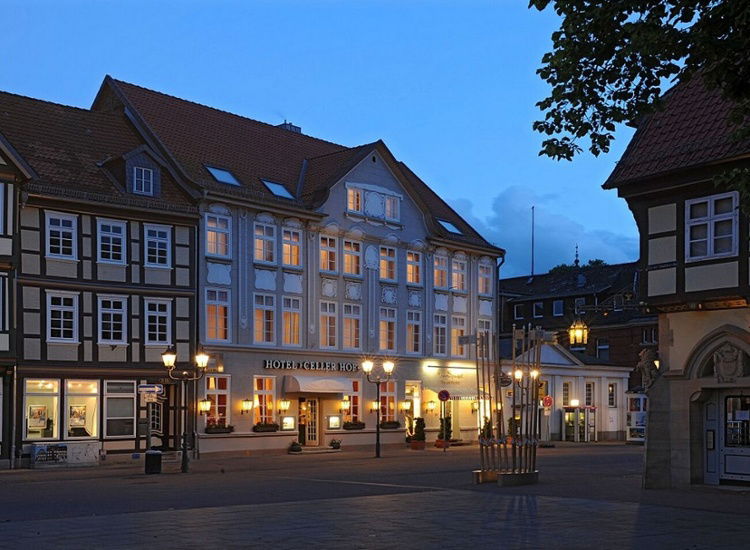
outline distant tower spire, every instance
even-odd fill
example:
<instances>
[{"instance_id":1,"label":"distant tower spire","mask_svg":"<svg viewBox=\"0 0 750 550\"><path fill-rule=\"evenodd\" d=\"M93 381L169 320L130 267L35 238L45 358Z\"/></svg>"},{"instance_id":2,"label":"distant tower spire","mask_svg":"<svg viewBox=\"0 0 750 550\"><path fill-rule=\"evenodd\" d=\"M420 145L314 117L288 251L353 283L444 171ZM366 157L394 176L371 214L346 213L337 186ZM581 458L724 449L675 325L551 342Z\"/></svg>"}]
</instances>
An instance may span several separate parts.
<instances>
[{"instance_id":1,"label":"distant tower spire","mask_svg":"<svg viewBox=\"0 0 750 550\"><path fill-rule=\"evenodd\" d=\"M580 263L579 258L579 249L578 244L576 244L575 249L575 258L574 263L575 267L579 267Z\"/></svg>"}]
</instances>

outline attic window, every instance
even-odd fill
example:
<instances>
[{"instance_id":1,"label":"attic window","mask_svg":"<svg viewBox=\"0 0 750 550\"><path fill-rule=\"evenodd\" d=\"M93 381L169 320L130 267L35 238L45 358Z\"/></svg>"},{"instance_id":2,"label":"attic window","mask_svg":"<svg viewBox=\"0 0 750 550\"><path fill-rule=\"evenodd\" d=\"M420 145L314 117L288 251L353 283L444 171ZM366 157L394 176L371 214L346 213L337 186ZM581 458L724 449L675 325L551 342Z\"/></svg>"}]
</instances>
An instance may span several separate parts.
<instances>
[{"instance_id":1,"label":"attic window","mask_svg":"<svg viewBox=\"0 0 750 550\"><path fill-rule=\"evenodd\" d=\"M136 166L134 168L133 183L133 193L143 195L147 195L152 196L154 193L154 175L152 169L144 167Z\"/></svg>"},{"instance_id":2,"label":"attic window","mask_svg":"<svg viewBox=\"0 0 750 550\"><path fill-rule=\"evenodd\" d=\"M289 199L295 199L286 188L282 185L278 183L272 182L266 180L262 180L267 189L276 196Z\"/></svg>"},{"instance_id":3,"label":"attic window","mask_svg":"<svg viewBox=\"0 0 750 550\"><path fill-rule=\"evenodd\" d=\"M441 224L443 228L452 233L462 235L462 231L457 228L454 224L446 220L438 219L437 221Z\"/></svg>"},{"instance_id":4,"label":"attic window","mask_svg":"<svg viewBox=\"0 0 750 550\"><path fill-rule=\"evenodd\" d=\"M231 185L239 186L240 183L235 177L232 173L227 170L222 169L206 165L205 167L218 182Z\"/></svg>"}]
</instances>

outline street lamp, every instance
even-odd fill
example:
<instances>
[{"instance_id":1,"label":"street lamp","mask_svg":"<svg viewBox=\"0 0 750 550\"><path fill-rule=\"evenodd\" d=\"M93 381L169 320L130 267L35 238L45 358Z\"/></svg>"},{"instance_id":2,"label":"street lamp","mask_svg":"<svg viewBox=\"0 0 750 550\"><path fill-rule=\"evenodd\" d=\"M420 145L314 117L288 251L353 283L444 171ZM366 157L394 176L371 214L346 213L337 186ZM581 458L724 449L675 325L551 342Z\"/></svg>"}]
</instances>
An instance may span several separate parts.
<instances>
[{"instance_id":1,"label":"street lamp","mask_svg":"<svg viewBox=\"0 0 750 550\"><path fill-rule=\"evenodd\" d=\"M362 362L362 369L366 375L367 381L376 385L376 400L377 404L376 411L376 450L375 457L380 459L381 455L380 436L381 412L380 399L381 383L389 381L392 375L395 365L392 361L383 361L382 368L385 376L371 377L374 366L373 361L367 360Z\"/></svg>"},{"instance_id":2,"label":"street lamp","mask_svg":"<svg viewBox=\"0 0 750 550\"><path fill-rule=\"evenodd\" d=\"M579 316L568 329L570 345L586 345L588 341L588 335L589 331L588 327L583 320Z\"/></svg>"},{"instance_id":3,"label":"street lamp","mask_svg":"<svg viewBox=\"0 0 750 550\"><path fill-rule=\"evenodd\" d=\"M200 346L195 357L195 364L196 368L193 370L175 370L177 355L176 347L172 345L165 350L162 354L162 358L164 366L167 370L170 378L181 382L181 391L186 401L185 420L183 424L182 445L181 470L184 474L189 471L187 422L188 397L186 391L186 386L187 382L194 382L201 379L205 374L209 359L208 355ZM208 409L204 410L206 400L202 400L199 405L202 414L210 410L210 401L208 401Z\"/></svg>"}]
</instances>

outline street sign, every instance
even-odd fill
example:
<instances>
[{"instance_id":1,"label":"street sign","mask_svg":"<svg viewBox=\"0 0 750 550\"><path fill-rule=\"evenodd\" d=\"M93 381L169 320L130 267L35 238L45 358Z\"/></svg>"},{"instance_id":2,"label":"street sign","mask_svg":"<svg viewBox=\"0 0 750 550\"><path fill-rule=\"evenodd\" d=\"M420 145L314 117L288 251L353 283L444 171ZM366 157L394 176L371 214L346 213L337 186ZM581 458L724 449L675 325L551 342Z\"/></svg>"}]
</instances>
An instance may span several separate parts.
<instances>
[{"instance_id":1,"label":"street sign","mask_svg":"<svg viewBox=\"0 0 750 550\"><path fill-rule=\"evenodd\" d=\"M156 393L144 393L146 394L142 394L144 398L145 403L154 403L158 402L158 394Z\"/></svg>"},{"instance_id":2,"label":"street sign","mask_svg":"<svg viewBox=\"0 0 750 550\"><path fill-rule=\"evenodd\" d=\"M468 345L472 344L476 342L476 334L473 334L469 335L459 336L458 340L458 344L461 345Z\"/></svg>"},{"instance_id":3,"label":"street sign","mask_svg":"<svg viewBox=\"0 0 750 550\"><path fill-rule=\"evenodd\" d=\"M551 416L551 407L544 407L544 416Z\"/></svg>"},{"instance_id":4,"label":"street sign","mask_svg":"<svg viewBox=\"0 0 750 550\"><path fill-rule=\"evenodd\" d=\"M149 394L162 395L164 392L164 388L162 384L138 384L138 393L143 394Z\"/></svg>"},{"instance_id":5,"label":"street sign","mask_svg":"<svg viewBox=\"0 0 750 550\"><path fill-rule=\"evenodd\" d=\"M542 403L545 408L551 407L553 404L553 400L552 396L548 395L543 397Z\"/></svg>"},{"instance_id":6,"label":"street sign","mask_svg":"<svg viewBox=\"0 0 750 550\"><path fill-rule=\"evenodd\" d=\"M446 390L442 390L438 393L438 397L440 401L448 401L450 398L450 393Z\"/></svg>"},{"instance_id":7,"label":"street sign","mask_svg":"<svg viewBox=\"0 0 750 550\"><path fill-rule=\"evenodd\" d=\"M512 380L511 376L503 372L500 375L500 379L499 379L501 387L507 387L511 385L512 384Z\"/></svg>"}]
</instances>

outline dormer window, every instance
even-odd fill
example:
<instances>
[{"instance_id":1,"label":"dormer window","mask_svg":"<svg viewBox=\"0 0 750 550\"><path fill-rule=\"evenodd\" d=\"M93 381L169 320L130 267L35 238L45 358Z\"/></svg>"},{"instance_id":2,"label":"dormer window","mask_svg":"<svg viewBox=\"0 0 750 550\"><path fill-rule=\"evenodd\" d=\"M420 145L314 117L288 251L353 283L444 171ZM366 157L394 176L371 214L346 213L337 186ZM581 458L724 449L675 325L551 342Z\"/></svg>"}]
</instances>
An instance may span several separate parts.
<instances>
[{"instance_id":1,"label":"dormer window","mask_svg":"<svg viewBox=\"0 0 750 550\"><path fill-rule=\"evenodd\" d=\"M351 212L362 213L363 211L363 203L362 190L353 188L349 188L351 189L347 189L347 210Z\"/></svg>"},{"instance_id":2,"label":"dormer window","mask_svg":"<svg viewBox=\"0 0 750 550\"><path fill-rule=\"evenodd\" d=\"M265 180L261 180L267 189L273 194L278 197L289 199L294 199L291 193L281 184Z\"/></svg>"},{"instance_id":3,"label":"dormer window","mask_svg":"<svg viewBox=\"0 0 750 550\"><path fill-rule=\"evenodd\" d=\"M462 231L457 228L454 224L446 220L440 219L437 220L443 228L452 233L460 235L463 235Z\"/></svg>"},{"instance_id":4,"label":"dormer window","mask_svg":"<svg viewBox=\"0 0 750 550\"><path fill-rule=\"evenodd\" d=\"M231 185L240 186L240 182L231 172L227 170L206 165L205 167L214 178L218 182Z\"/></svg>"},{"instance_id":5,"label":"dormer window","mask_svg":"<svg viewBox=\"0 0 750 550\"><path fill-rule=\"evenodd\" d=\"M154 171L150 168L138 166L134 167L133 182L133 193L142 195L153 196L154 194Z\"/></svg>"}]
</instances>

